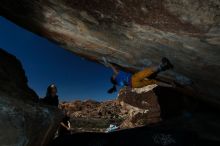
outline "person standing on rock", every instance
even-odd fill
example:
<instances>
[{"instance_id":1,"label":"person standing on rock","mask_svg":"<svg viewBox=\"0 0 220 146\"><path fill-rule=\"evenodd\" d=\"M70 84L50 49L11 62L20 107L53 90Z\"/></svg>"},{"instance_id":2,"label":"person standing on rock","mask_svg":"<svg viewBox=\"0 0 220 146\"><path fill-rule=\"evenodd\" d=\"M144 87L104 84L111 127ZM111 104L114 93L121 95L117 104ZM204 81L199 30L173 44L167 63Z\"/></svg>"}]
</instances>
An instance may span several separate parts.
<instances>
[{"instance_id":1,"label":"person standing on rock","mask_svg":"<svg viewBox=\"0 0 220 146\"><path fill-rule=\"evenodd\" d=\"M45 96L42 100L43 103L54 106L58 106L59 105L59 101L57 93L57 87L53 84L52 84L48 86L47 90L46 97Z\"/></svg>"},{"instance_id":2,"label":"person standing on rock","mask_svg":"<svg viewBox=\"0 0 220 146\"><path fill-rule=\"evenodd\" d=\"M118 70L115 66L110 63L109 63L104 59L103 59L106 65L111 67L114 73L111 77L111 82L113 85L113 87L107 91L111 94L111 93L116 92L116 87L119 86L123 87L124 86L128 86L132 88L140 88L144 87L148 85L155 84L167 87L173 87L173 85L168 84L157 81L153 79L149 79L150 76L156 75L161 72L164 71L168 70L173 68L173 66L168 59L164 57L163 59L162 57L161 63L157 66L146 68L134 74L133 74Z\"/></svg>"}]
</instances>

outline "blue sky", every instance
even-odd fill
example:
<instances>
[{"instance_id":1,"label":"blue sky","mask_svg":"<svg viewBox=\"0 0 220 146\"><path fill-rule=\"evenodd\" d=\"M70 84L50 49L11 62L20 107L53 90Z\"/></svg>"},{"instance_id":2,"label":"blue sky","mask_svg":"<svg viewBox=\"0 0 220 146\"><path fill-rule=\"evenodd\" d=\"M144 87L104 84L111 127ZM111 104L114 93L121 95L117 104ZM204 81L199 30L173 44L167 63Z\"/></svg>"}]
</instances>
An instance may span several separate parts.
<instances>
[{"instance_id":1,"label":"blue sky","mask_svg":"<svg viewBox=\"0 0 220 146\"><path fill-rule=\"evenodd\" d=\"M77 99L83 99L106 100L115 98L117 95L116 93L111 95L106 92L111 86L109 79L112 73L111 69L107 68L102 65L88 61L75 55L71 52L66 50L51 42L44 38L38 36L16 25L4 18L0 16L0 48L2 48L8 52L16 56L22 63L25 71L28 78L28 83L31 88L35 90L40 97L43 97L45 94L47 86L52 83L56 84L58 88L58 94L61 100L69 101Z\"/></svg>"}]
</instances>

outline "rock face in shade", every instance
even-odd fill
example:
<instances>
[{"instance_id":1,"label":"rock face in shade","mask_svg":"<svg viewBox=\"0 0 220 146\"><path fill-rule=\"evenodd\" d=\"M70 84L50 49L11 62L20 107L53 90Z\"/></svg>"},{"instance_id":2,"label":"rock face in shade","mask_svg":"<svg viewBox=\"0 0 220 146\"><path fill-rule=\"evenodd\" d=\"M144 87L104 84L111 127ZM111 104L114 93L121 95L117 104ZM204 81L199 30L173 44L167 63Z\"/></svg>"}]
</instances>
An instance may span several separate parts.
<instances>
[{"instance_id":1,"label":"rock face in shade","mask_svg":"<svg viewBox=\"0 0 220 146\"><path fill-rule=\"evenodd\" d=\"M36 103L38 97L35 92L28 87L27 83L27 79L21 64L15 57L0 49L0 120L0 146L42 146L46 145L50 141L54 134L57 126L58 121L60 120L61 116L58 110L54 108L45 106L41 106Z\"/></svg>"},{"instance_id":2,"label":"rock face in shade","mask_svg":"<svg viewBox=\"0 0 220 146\"><path fill-rule=\"evenodd\" d=\"M12 98L17 97L17 100L24 101L36 101L38 100L38 96L37 95L33 90L28 87L27 83L28 81L24 71L21 64L17 59L17 58L10 54L6 52L2 49L0 47L0 91L1 95L5 95Z\"/></svg>"},{"instance_id":3,"label":"rock face in shade","mask_svg":"<svg viewBox=\"0 0 220 146\"><path fill-rule=\"evenodd\" d=\"M220 91L220 32L220 0L158 0L104 0L46 0L42 1L36 0L20 0L15 2L14 0L0 0L0 13L5 17L19 25L27 29L56 42L66 49L91 60L101 62L104 56L111 62L128 69L133 70L137 70L143 67L159 63L161 57L166 56L173 62L176 70L160 75L160 80L173 81L186 85L193 81L195 86L198 98L220 105L219 91Z\"/></svg>"},{"instance_id":4,"label":"rock face in shade","mask_svg":"<svg viewBox=\"0 0 220 146\"><path fill-rule=\"evenodd\" d=\"M153 124L161 121L160 114L160 107L158 103L157 97L153 91L151 87L148 86L137 90L142 90L137 92L136 90L132 91L127 88L122 89L119 94L118 99L114 100L102 102L98 102L90 100L84 101L77 101L66 103L61 104L60 107L68 111L70 115L71 119L71 124L74 132L86 132L90 131L100 132L104 132L110 124L114 124L119 125L121 129L132 128Z\"/></svg>"}]
</instances>

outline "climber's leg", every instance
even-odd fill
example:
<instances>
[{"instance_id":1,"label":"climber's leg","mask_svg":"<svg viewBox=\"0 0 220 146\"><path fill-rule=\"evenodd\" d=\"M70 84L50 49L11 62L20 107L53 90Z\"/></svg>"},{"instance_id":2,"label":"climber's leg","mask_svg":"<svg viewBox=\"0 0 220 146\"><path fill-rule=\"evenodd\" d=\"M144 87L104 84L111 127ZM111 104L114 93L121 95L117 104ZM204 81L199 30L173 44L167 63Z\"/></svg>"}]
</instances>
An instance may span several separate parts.
<instances>
[{"instance_id":1,"label":"climber's leg","mask_svg":"<svg viewBox=\"0 0 220 146\"><path fill-rule=\"evenodd\" d=\"M132 79L132 88L140 88L150 85L159 83L155 80L150 80L144 79L139 81L135 80Z\"/></svg>"},{"instance_id":2,"label":"climber's leg","mask_svg":"<svg viewBox=\"0 0 220 146\"><path fill-rule=\"evenodd\" d=\"M132 74L132 79L136 81L140 81L150 76L158 70L154 67L148 67L150 68L146 68L141 71L138 72L133 75Z\"/></svg>"},{"instance_id":3,"label":"climber's leg","mask_svg":"<svg viewBox=\"0 0 220 146\"><path fill-rule=\"evenodd\" d=\"M138 88L146 86L151 84L155 84L157 82L154 80L147 80L146 78L150 76L158 70L154 67L149 67L151 68L146 68L143 70L134 74L131 79L132 84L131 82L133 88Z\"/></svg>"},{"instance_id":4,"label":"climber's leg","mask_svg":"<svg viewBox=\"0 0 220 146\"><path fill-rule=\"evenodd\" d=\"M167 58L162 58L160 65L156 67L152 67L146 68L143 70L134 74L132 77L131 81L132 83L132 87L136 88L143 87L148 85L157 83L157 81L153 80L149 80L145 79L148 78L152 75L154 75L162 71L164 71L168 69L173 68L173 66Z\"/></svg>"}]
</instances>

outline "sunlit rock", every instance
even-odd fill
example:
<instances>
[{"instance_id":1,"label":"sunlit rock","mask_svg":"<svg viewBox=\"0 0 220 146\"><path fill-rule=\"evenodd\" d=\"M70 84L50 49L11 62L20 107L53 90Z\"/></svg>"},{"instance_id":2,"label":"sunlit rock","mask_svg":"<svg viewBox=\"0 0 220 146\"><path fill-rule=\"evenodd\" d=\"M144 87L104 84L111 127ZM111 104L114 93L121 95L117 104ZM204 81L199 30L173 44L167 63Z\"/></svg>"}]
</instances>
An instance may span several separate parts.
<instances>
[{"instance_id":1,"label":"sunlit rock","mask_svg":"<svg viewBox=\"0 0 220 146\"><path fill-rule=\"evenodd\" d=\"M121 127L129 128L142 126L151 124L158 123L161 121L160 112L160 106L156 95L152 89L157 86L155 85L152 85L141 88L132 90L128 88L125 88L120 91L118 99L124 110L128 112L129 116L127 118L121 125Z\"/></svg>"},{"instance_id":2,"label":"sunlit rock","mask_svg":"<svg viewBox=\"0 0 220 146\"><path fill-rule=\"evenodd\" d=\"M157 97L152 90L155 85L152 85L139 89L132 90L128 88L121 89L119 94L116 100L112 100L101 102L91 101L93 100L81 101L67 102L60 104L60 108L67 110L71 118L72 127L74 132L83 132L87 131L104 132L109 125L112 124L118 125L122 129L139 127L152 124L158 123L161 121L160 114L160 107L158 102Z\"/></svg>"}]
</instances>

